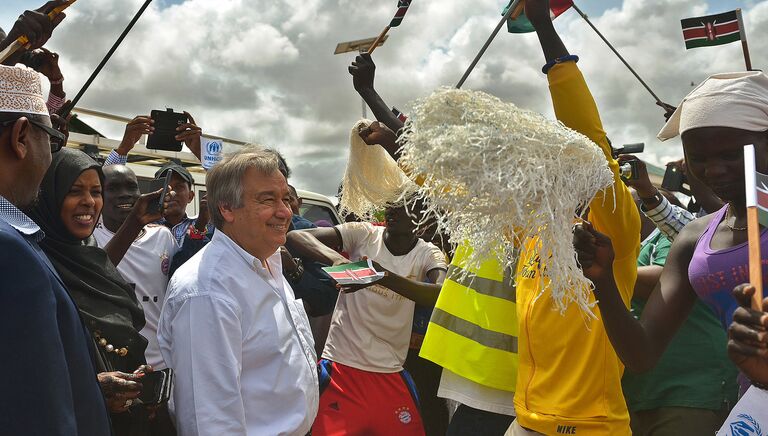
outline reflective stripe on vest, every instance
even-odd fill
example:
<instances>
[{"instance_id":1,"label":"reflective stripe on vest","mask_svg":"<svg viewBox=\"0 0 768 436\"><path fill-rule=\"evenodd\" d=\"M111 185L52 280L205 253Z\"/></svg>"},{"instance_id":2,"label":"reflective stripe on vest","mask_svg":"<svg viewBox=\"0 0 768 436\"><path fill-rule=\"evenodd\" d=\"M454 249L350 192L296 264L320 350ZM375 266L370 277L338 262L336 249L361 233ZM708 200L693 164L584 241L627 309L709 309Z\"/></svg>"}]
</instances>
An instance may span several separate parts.
<instances>
[{"instance_id":1,"label":"reflective stripe on vest","mask_svg":"<svg viewBox=\"0 0 768 436\"><path fill-rule=\"evenodd\" d=\"M483 385L507 391L514 391L518 364L518 326L515 299L515 289L509 276L505 276L499 263L494 258L483 262L478 269L466 270L462 268L472 248L463 245L458 248L444 283L429 325L420 354L424 358L428 359L458 375Z\"/></svg>"}]
</instances>

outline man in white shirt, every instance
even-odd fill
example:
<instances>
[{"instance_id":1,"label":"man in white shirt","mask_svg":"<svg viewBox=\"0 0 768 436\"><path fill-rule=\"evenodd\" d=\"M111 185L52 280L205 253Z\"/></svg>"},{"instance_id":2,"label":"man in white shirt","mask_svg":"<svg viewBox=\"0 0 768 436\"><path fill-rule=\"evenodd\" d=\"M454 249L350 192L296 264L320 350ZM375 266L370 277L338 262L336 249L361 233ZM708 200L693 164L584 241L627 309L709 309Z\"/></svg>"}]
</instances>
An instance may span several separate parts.
<instances>
[{"instance_id":1,"label":"man in white shirt","mask_svg":"<svg viewBox=\"0 0 768 436\"><path fill-rule=\"evenodd\" d=\"M312 435L362 434L375 435L423 435L424 431L414 382L403 367L409 348L415 303L429 307L434 306L447 270L444 254L436 246L421 239L414 233L415 227L403 206L385 210L386 227L376 227L369 223L347 223L331 228L321 228L290 232L288 248L295 254L328 264L348 263L334 249L348 253L351 260L356 261L366 257L376 262L377 271L387 271L387 276L375 284L356 291L351 288L341 288L326 343L319 366L321 387L320 407Z\"/></svg>"},{"instance_id":2,"label":"man in white shirt","mask_svg":"<svg viewBox=\"0 0 768 436\"><path fill-rule=\"evenodd\" d=\"M124 255L117 268L125 280L134 285L137 298L142 304L146 320L146 324L140 333L148 340L145 356L147 363L155 369L162 369L166 367L163 361L157 340L157 326L169 279L169 271L171 260L179 249L172 233L165 226L150 224L144 227ZM125 165L112 165L103 168L105 180L103 190L104 206L102 212L102 221L96 225L93 235L100 247L105 247L124 223L137 199L141 195L135 173Z\"/></svg>"},{"instance_id":3,"label":"man in white shirt","mask_svg":"<svg viewBox=\"0 0 768 436\"><path fill-rule=\"evenodd\" d=\"M306 313L282 274L280 246L284 244L292 213L287 205L290 195L285 177L279 172L276 155L261 148L250 148L229 156L209 172L207 178L208 202L216 231L211 242L182 266L171 279L159 324L158 339L165 362L177 372L174 396L176 421L180 436L200 435L229 436L295 435L304 436L309 432L317 411L319 395L314 346Z\"/></svg>"}]
</instances>

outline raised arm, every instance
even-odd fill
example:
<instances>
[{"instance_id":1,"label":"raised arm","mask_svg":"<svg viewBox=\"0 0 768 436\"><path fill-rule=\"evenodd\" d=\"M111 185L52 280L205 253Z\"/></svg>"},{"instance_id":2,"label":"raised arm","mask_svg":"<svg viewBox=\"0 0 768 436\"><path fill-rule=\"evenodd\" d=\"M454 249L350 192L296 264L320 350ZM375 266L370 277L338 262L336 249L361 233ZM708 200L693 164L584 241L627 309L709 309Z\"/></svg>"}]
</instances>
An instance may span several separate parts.
<instances>
[{"instance_id":1,"label":"raised arm","mask_svg":"<svg viewBox=\"0 0 768 436\"><path fill-rule=\"evenodd\" d=\"M348 70L353 77L353 84L356 90L360 95L372 111L377 120L395 132L402 128L404 124L394 114L375 89L374 84L376 66L369 53L362 53L355 58Z\"/></svg>"}]
</instances>

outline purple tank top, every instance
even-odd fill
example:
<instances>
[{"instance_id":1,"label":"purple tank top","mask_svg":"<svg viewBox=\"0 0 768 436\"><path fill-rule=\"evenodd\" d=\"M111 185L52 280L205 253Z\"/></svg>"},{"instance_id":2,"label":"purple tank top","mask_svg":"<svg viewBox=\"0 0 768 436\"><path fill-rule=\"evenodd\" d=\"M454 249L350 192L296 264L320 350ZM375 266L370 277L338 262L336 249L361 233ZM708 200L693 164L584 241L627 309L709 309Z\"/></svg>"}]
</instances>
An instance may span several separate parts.
<instances>
[{"instance_id":1,"label":"purple tank top","mask_svg":"<svg viewBox=\"0 0 768 436\"><path fill-rule=\"evenodd\" d=\"M726 330L731 323L733 314L738 305L732 294L733 288L749 281L748 248L747 242L729 248L717 251L711 248L711 241L718 226L722 222L727 210L725 206L715 213L707 228L697 242L688 270L689 280L695 292L702 301L711 307L720 320ZM768 230L763 230L760 237L763 274L763 281L765 284L768 261Z\"/></svg>"}]
</instances>

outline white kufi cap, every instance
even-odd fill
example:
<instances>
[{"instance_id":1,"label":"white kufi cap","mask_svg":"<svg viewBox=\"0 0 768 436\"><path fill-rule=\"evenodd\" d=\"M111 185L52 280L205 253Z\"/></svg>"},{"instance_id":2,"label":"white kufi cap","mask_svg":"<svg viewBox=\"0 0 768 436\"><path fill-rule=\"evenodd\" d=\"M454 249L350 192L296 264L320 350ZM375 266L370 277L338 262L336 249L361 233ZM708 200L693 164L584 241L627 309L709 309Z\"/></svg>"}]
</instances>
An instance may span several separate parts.
<instances>
[{"instance_id":1,"label":"white kufi cap","mask_svg":"<svg viewBox=\"0 0 768 436\"><path fill-rule=\"evenodd\" d=\"M756 71L746 72L722 73L710 76L690 93L679 106L659 133L658 138L663 141L695 128L710 127L727 127L751 131L768 131L768 77L765 73Z\"/></svg>"},{"instance_id":2,"label":"white kufi cap","mask_svg":"<svg viewBox=\"0 0 768 436\"><path fill-rule=\"evenodd\" d=\"M49 115L42 93L42 87L39 74L34 70L24 67L13 67L0 65L0 112L14 112L30 114Z\"/></svg>"}]
</instances>

